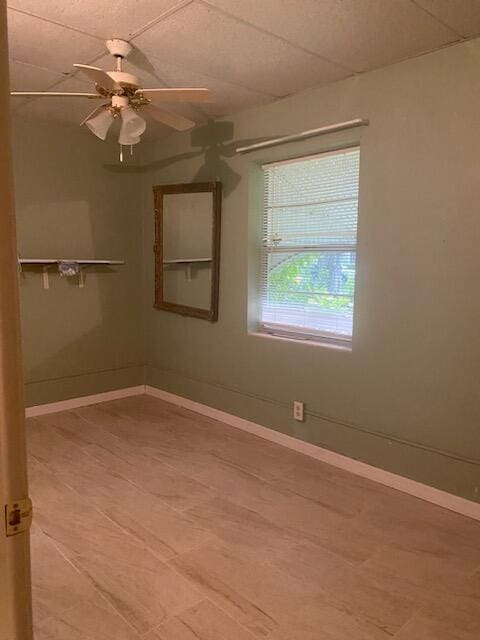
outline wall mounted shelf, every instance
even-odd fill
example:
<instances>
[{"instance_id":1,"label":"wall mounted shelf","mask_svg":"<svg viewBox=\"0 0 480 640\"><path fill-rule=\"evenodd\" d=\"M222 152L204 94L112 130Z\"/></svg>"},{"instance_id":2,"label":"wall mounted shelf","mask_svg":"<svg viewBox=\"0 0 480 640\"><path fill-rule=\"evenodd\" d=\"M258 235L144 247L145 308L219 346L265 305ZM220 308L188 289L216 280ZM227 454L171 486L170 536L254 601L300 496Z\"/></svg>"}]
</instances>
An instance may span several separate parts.
<instances>
[{"instance_id":1,"label":"wall mounted shelf","mask_svg":"<svg viewBox=\"0 0 480 640\"><path fill-rule=\"evenodd\" d=\"M193 258L191 259L179 259L165 260L164 259L163 264L188 264L206 262L210 262L213 260L210 258Z\"/></svg>"},{"instance_id":2,"label":"wall mounted shelf","mask_svg":"<svg viewBox=\"0 0 480 640\"><path fill-rule=\"evenodd\" d=\"M189 282L192 278L192 265L203 263L211 263L213 259L209 258L182 258L178 259L172 259L164 260L163 263L165 265L186 265L186 277Z\"/></svg>"},{"instance_id":3,"label":"wall mounted shelf","mask_svg":"<svg viewBox=\"0 0 480 640\"><path fill-rule=\"evenodd\" d=\"M24 266L28 266L33 267L37 266L42 267L43 275L43 285L44 289L49 289L49 269L56 266L60 275L69 277L78 276L78 286L83 289L84 285L83 268L91 266L115 266L124 265L125 261L100 259L78 259L56 258L17 258L21 272Z\"/></svg>"}]
</instances>

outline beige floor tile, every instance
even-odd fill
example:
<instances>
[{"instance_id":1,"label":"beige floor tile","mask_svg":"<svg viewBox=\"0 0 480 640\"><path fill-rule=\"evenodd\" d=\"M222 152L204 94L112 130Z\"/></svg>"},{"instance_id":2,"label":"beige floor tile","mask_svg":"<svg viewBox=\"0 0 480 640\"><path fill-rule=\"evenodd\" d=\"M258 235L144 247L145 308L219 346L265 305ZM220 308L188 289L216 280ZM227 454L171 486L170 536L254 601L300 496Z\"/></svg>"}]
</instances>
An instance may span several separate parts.
<instances>
[{"instance_id":1,"label":"beige floor tile","mask_svg":"<svg viewBox=\"0 0 480 640\"><path fill-rule=\"evenodd\" d=\"M208 468L217 460L209 451L207 447L201 447L176 429L175 423L170 422L166 425L150 425L143 439L147 441L142 443L140 438L135 437L137 427L142 425L141 420L121 417L107 412L102 409L103 405L96 405L79 409L73 412L80 422L71 429L71 435L81 444L96 444L125 460L130 460L133 452L138 456L145 455L168 465L184 475L192 476ZM196 425L192 425L192 430L197 429Z\"/></svg>"},{"instance_id":2,"label":"beige floor tile","mask_svg":"<svg viewBox=\"0 0 480 640\"><path fill-rule=\"evenodd\" d=\"M447 629L460 635L462 640L477 640L480 636L480 603L462 601L458 607L458 601L449 601L449 606L445 606L445 601L442 599L433 602L422 608L418 615L423 625L433 627L437 626L443 629Z\"/></svg>"},{"instance_id":3,"label":"beige floor tile","mask_svg":"<svg viewBox=\"0 0 480 640\"><path fill-rule=\"evenodd\" d=\"M132 451L132 443L127 444L126 442L106 429L105 417L109 415L94 406L70 411L43 417L46 423L52 425L67 440L83 448L91 444L102 446L116 455L121 456L128 457ZM90 412L95 412L96 422L92 419L89 419ZM141 451L141 447L133 445L133 450ZM85 416L83 412L88 412Z\"/></svg>"},{"instance_id":4,"label":"beige floor tile","mask_svg":"<svg viewBox=\"0 0 480 640\"><path fill-rule=\"evenodd\" d=\"M316 545L308 544L301 544L282 556L278 555L270 560L285 573L309 585L312 593L321 592L333 606L344 610L349 614L392 635L401 628L420 607L413 597L396 593L388 578L372 577L365 572L362 567L348 562Z\"/></svg>"},{"instance_id":5,"label":"beige floor tile","mask_svg":"<svg viewBox=\"0 0 480 640\"><path fill-rule=\"evenodd\" d=\"M92 445L89 449L89 453L101 464L103 469L112 468L124 479L148 493L158 498L166 504L178 510L184 510L208 500L214 495L213 491L193 478L182 474L173 468L149 456L132 452L129 461L123 460L113 455L103 448Z\"/></svg>"},{"instance_id":6,"label":"beige floor tile","mask_svg":"<svg viewBox=\"0 0 480 640\"><path fill-rule=\"evenodd\" d=\"M388 581L391 591L415 599L418 603L426 604L433 602L443 601L447 607L452 603L480 604L480 581L477 585L474 579L441 559L428 555L390 545L385 547L365 562L362 568L364 574L379 582Z\"/></svg>"},{"instance_id":7,"label":"beige floor tile","mask_svg":"<svg viewBox=\"0 0 480 640\"><path fill-rule=\"evenodd\" d=\"M139 418L127 417L109 413L100 408L87 407L76 411L84 419L101 421L105 429L111 436L121 440L122 447L129 448L130 454L125 458L129 460L132 453L148 455L162 462L167 463L178 471L190 476L195 472L204 469L211 461L211 453L212 445L206 436L208 432L204 433L189 419L188 428L179 426L173 418L160 420L156 423L143 420ZM120 457L124 457L121 452L99 442L103 446Z\"/></svg>"},{"instance_id":8,"label":"beige floor tile","mask_svg":"<svg viewBox=\"0 0 480 640\"><path fill-rule=\"evenodd\" d=\"M219 460L218 453L228 442L233 448L236 442L258 446L258 441L265 442L252 435L225 425L216 421L154 399L155 411L151 410L145 419L134 405L126 413L122 406L123 400L116 403L116 409L111 408L113 403L108 403L109 412L104 404L78 409L74 412L93 422L101 421L112 434L125 440L136 450L141 450L169 464L188 476L203 471Z\"/></svg>"},{"instance_id":9,"label":"beige floor tile","mask_svg":"<svg viewBox=\"0 0 480 640\"><path fill-rule=\"evenodd\" d=\"M57 480L72 489L92 506L101 509L116 503L121 495L123 500L134 500L139 493L139 489L131 482L117 473L107 468L85 453L80 452L74 461L70 463L68 467L61 470L55 468L54 473Z\"/></svg>"},{"instance_id":10,"label":"beige floor tile","mask_svg":"<svg viewBox=\"0 0 480 640\"><path fill-rule=\"evenodd\" d=\"M198 603L202 598L198 589L186 579L167 565L154 558L149 567L140 567L125 558L124 562L111 562L85 555L73 557L73 563L90 580L92 584L125 620L141 634L145 634L163 622Z\"/></svg>"},{"instance_id":11,"label":"beige floor tile","mask_svg":"<svg viewBox=\"0 0 480 640\"><path fill-rule=\"evenodd\" d=\"M68 559L85 553L92 559L108 560L113 565L117 562L128 562L135 566L148 568L158 560L146 546L128 534L71 489L59 483L55 475L47 472L38 463L30 468L30 490L33 498L35 523L46 536L50 538Z\"/></svg>"},{"instance_id":12,"label":"beige floor tile","mask_svg":"<svg viewBox=\"0 0 480 640\"><path fill-rule=\"evenodd\" d=\"M32 583L32 594L34 618L36 623L76 605L79 601L94 597L97 595L88 580L77 570L65 558L50 540L38 529L38 528L31 531Z\"/></svg>"},{"instance_id":13,"label":"beige floor tile","mask_svg":"<svg viewBox=\"0 0 480 640\"><path fill-rule=\"evenodd\" d=\"M80 603L64 612L59 612L35 627L35 640L139 640L140 636L105 602L100 604L98 599Z\"/></svg>"},{"instance_id":14,"label":"beige floor tile","mask_svg":"<svg viewBox=\"0 0 480 640\"><path fill-rule=\"evenodd\" d=\"M279 445L257 438L249 441L241 442L236 442L234 447L230 442L225 442L216 452L219 458L243 470L266 480L272 480L287 473L297 462L299 455Z\"/></svg>"},{"instance_id":15,"label":"beige floor tile","mask_svg":"<svg viewBox=\"0 0 480 640\"><path fill-rule=\"evenodd\" d=\"M169 563L190 580L194 582L205 595L256 636L264 637L287 621L293 611L318 595L319 589L314 589L302 579L284 572L271 564L263 561L269 552L259 544L258 554L246 550L239 553L237 545L233 543L212 545L175 558Z\"/></svg>"},{"instance_id":16,"label":"beige floor tile","mask_svg":"<svg viewBox=\"0 0 480 640\"><path fill-rule=\"evenodd\" d=\"M184 514L172 509L150 494L138 491L135 496L120 496L109 505L101 510L104 514L130 535L140 541L160 558L167 560L178 554L191 550L212 541L213 536L196 522Z\"/></svg>"},{"instance_id":17,"label":"beige floor tile","mask_svg":"<svg viewBox=\"0 0 480 640\"><path fill-rule=\"evenodd\" d=\"M408 622L402 628L394 637L395 640L410 640L414 639L429 640L474 640L478 637L470 634L466 634L453 626L447 623L436 620L426 618L420 614L415 616Z\"/></svg>"},{"instance_id":18,"label":"beige floor tile","mask_svg":"<svg viewBox=\"0 0 480 640\"><path fill-rule=\"evenodd\" d=\"M240 552L244 549L256 550L263 547L267 553L274 554L281 553L297 544L297 539L295 535L269 521L257 512L234 504L228 500L218 497L196 506L185 513L206 529L226 543L237 546Z\"/></svg>"},{"instance_id":19,"label":"beige floor tile","mask_svg":"<svg viewBox=\"0 0 480 640\"><path fill-rule=\"evenodd\" d=\"M293 495L287 500L279 501L266 506L263 512L264 517L278 526L285 529L290 535L294 536L299 540L304 539L320 546L352 562L361 563L370 557L378 549L379 541L372 532L365 533L358 529L352 529L352 518L343 515L311 500L298 495Z\"/></svg>"},{"instance_id":20,"label":"beige floor tile","mask_svg":"<svg viewBox=\"0 0 480 640\"><path fill-rule=\"evenodd\" d=\"M240 431L228 427L218 422L164 402L153 399L153 406L149 400L140 402L133 397L128 404L123 401L117 401L110 403L106 408L114 417L126 419L141 425L141 429L146 434L154 435L160 432L164 435L170 433L183 440L192 439L196 445L204 449L235 440L244 441L248 435Z\"/></svg>"},{"instance_id":21,"label":"beige floor tile","mask_svg":"<svg viewBox=\"0 0 480 640\"><path fill-rule=\"evenodd\" d=\"M273 505L281 504L293 494L274 486L271 482L266 481L234 465L212 456L211 464L207 468L196 474L195 478L203 484L213 489L217 494L227 496L229 501L243 507L262 513Z\"/></svg>"},{"instance_id":22,"label":"beige floor tile","mask_svg":"<svg viewBox=\"0 0 480 640\"><path fill-rule=\"evenodd\" d=\"M357 616L351 614L337 604L336 606L324 596L319 596L310 604L301 607L291 612L287 621L272 633L268 640L390 640L392 637L390 633L374 624L364 620Z\"/></svg>"},{"instance_id":23,"label":"beige floor tile","mask_svg":"<svg viewBox=\"0 0 480 640\"><path fill-rule=\"evenodd\" d=\"M382 497L384 488L375 488L359 479L346 484L342 475L337 472L331 472L327 476L323 466L318 469L310 462L302 467L297 466L293 469L276 480L277 485L312 501L340 515L351 517L358 515Z\"/></svg>"},{"instance_id":24,"label":"beige floor tile","mask_svg":"<svg viewBox=\"0 0 480 640\"><path fill-rule=\"evenodd\" d=\"M413 497L398 492L393 499L384 500L366 510L358 518L352 525L352 530L361 531L382 540L386 543L392 542L404 548L442 560L461 570L472 572L472 567L480 566L480 522L472 520Z\"/></svg>"},{"instance_id":25,"label":"beige floor tile","mask_svg":"<svg viewBox=\"0 0 480 640\"><path fill-rule=\"evenodd\" d=\"M278 640L477 640L480 636L480 524L314 460L221 423L150 397L133 397L28 420L31 492L35 508L32 543L36 640L199 640L247 640L251 637Z\"/></svg>"},{"instance_id":26,"label":"beige floor tile","mask_svg":"<svg viewBox=\"0 0 480 640\"><path fill-rule=\"evenodd\" d=\"M147 635L144 640L253 640L254 636L210 601L204 600L194 607L177 616Z\"/></svg>"}]
</instances>

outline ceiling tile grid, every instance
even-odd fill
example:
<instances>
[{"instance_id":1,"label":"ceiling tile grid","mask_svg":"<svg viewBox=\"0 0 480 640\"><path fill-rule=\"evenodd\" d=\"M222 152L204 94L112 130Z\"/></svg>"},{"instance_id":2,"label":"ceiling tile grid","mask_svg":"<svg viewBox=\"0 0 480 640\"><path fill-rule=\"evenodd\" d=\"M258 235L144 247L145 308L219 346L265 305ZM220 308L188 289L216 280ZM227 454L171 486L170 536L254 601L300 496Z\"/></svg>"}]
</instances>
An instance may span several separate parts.
<instances>
[{"instance_id":1,"label":"ceiling tile grid","mask_svg":"<svg viewBox=\"0 0 480 640\"><path fill-rule=\"evenodd\" d=\"M253 90L269 93L279 97L298 91L314 84L330 82L350 75L344 69L235 19L199 2L192 2L180 11L159 22L132 40L145 54L153 54L171 63L176 62L197 72L211 75Z\"/></svg>"},{"instance_id":2,"label":"ceiling tile grid","mask_svg":"<svg viewBox=\"0 0 480 640\"><path fill-rule=\"evenodd\" d=\"M72 30L51 22L23 13L10 10L8 14L9 55L11 59L33 65L39 66L66 74L71 72L73 63L82 60L91 60L104 51L104 44L98 38Z\"/></svg>"},{"instance_id":3,"label":"ceiling tile grid","mask_svg":"<svg viewBox=\"0 0 480 640\"><path fill-rule=\"evenodd\" d=\"M10 75L10 86L12 91L44 91L45 87L49 87L65 79L65 75L60 72L23 62L11 60L9 65Z\"/></svg>"},{"instance_id":4,"label":"ceiling tile grid","mask_svg":"<svg viewBox=\"0 0 480 640\"><path fill-rule=\"evenodd\" d=\"M480 33L480 2L477 0L415 0L416 4L454 30L463 37L469 37L474 36Z\"/></svg>"},{"instance_id":5,"label":"ceiling tile grid","mask_svg":"<svg viewBox=\"0 0 480 640\"><path fill-rule=\"evenodd\" d=\"M210 4L227 13L283 37L293 44L306 48L315 53L357 72L365 71L443 46L458 39L458 33L443 24L409 0L280 0L205 0Z\"/></svg>"},{"instance_id":6,"label":"ceiling tile grid","mask_svg":"<svg viewBox=\"0 0 480 640\"><path fill-rule=\"evenodd\" d=\"M115 61L105 52L105 38L118 37L131 41L134 49L125 67L140 77L145 86L206 86L216 93L216 104L171 106L175 110L198 122L271 101L316 85L321 85L418 55L480 34L480 0L114 0L83 0L77 3L58 0L10 0L8 16L12 90L90 91L93 87L72 66L75 61L113 70ZM11 99L24 116L71 123L78 122L93 108L92 101L47 98L26 100Z\"/></svg>"},{"instance_id":7,"label":"ceiling tile grid","mask_svg":"<svg viewBox=\"0 0 480 640\"><path fill-rule=\"evenodd\" d=\"M114 37L129 40L134 34L178 5L182 6L184 3L177 0L86 0L79 1L50 0L13 0L9 3L10 7L32 14L65 26L97 37L103 40Z\"/></svg>"}]
</instances>

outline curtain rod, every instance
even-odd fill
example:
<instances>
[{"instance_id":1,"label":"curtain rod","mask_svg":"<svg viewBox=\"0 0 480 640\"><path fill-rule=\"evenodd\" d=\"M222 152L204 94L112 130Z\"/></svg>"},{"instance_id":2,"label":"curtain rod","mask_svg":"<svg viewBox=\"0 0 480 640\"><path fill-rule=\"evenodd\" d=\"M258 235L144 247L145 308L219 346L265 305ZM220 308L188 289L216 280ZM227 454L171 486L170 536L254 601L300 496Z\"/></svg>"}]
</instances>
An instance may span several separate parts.
<instances>
[{"instance_id":1,"label":"curtain rod","mask_svg":"<svg viewBox=\"0 0 480 640\"><path fill-rule=\"evenodd\" d=\"M269 147L305 139L312 137L368 125L369 123L368 119L357 118L352 120L325 126L318 128L309 130L296 134L287 135L282 137L269 139L249 146L239 147L236 150L237 153L247 153L256 150Z\"/></svg>"}]
</instances>

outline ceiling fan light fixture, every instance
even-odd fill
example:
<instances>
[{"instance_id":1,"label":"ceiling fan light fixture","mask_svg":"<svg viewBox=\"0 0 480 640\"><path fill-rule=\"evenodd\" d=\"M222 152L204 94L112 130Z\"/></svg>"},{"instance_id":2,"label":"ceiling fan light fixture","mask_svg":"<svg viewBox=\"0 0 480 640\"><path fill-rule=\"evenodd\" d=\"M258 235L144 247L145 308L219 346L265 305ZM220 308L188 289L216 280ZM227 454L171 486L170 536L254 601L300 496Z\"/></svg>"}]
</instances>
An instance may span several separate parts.
<instances>
[{"instance_id":1,"label":"ceiling fan light fixture","mask_svg":"<svg viewBox=\"0 0 480 640\"><path fill-rule=\"evenodd\" d=\"M96 99L107 101L95 108L83 119L80 125L86 125L100 140L105 140L108 132L115 119L119 119L120 123L119 144L122 158L122 146L137 145L148 124L137 112L142 108L152 119L177 131L187 131L195 126L195 122L181 115L162 109L151 101L179 103L184 102L214 102L214 96L210 90L200 87L177 87L143 88L138 77L123 70L123 61L131 52L133 48L129 42L119 39L109 39L106 44L108 50L116 60L116 70L109 71L89 65L75 63L74 67L94 83L96 93L45 91L12 91L11 96L36 98L40 97Z\"/></svg>"},{"instance_id":2,"label":"ceiling fan light fixture","mask_svg":"<svg viewBox=\"0 0 480 640\"><path fill-rule=\"evenodd\" d=\"M121 117L122 119L121 136L123 131L125 136L136 138L143 134L146 128L146 123L145 119L138 115L136 111L129 106L121 108Z\"/></svg>"},{"instance_id":3,"label":"ceiling fan light fixture","mask_svg":"<svg viewBox=\"0 0 480 640\"><path fill-rule=\"evenodd\" d=\"M120 132L118 141L120 145L125 146L129 146L137 144L141 141L140 137L136 136L130 136L126 134L125 133L123 125L122 126Z\"/></svg>"},{"instance_id":4,"label":"ceiling fan light fixture","mask_svg":"<svg viewBox=\"0 0 480 640\"><path fill-rule=\"evenodd\" d=\"M85 125L99 138L102 140L105 140L108 131L113 122L113 116L109 108L106 108L97 115L90 119L86 121Z\"/></svg>"}]
</instances>

